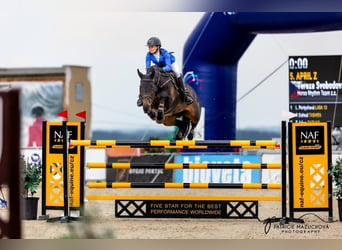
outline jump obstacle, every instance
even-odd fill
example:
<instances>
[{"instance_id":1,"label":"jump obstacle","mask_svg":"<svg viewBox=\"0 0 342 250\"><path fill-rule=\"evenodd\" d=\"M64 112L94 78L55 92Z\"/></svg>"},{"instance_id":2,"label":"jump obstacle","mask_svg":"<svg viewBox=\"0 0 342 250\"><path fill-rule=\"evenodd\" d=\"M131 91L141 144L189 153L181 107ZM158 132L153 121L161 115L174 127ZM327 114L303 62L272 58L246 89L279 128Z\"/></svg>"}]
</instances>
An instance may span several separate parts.
<instances>
[{"instance_id":1,"label":"jump obstacle","mask_svg":"<svg viewBox=\"0 0 342 250\"><path fill-rule=\"evenodd\" d=\"M208 207L208 202L222 202L218 205L224 207L223 211L219 211L220 218L258 218L258 201L281 201L281 196L250 196L246 197L222 196L150 196L86 195L87 200L115 200L115 215L118 217L139 217L143 215L145 217L162 217L159 213L169 213L169 210L161 209L166 207L166 202L172 201L173 207L179 207L186 204L192 207L194 202L199 202ZM194 141L178 141L152 140L148 142L134 141L98 140L73 140L69 143L73 146L86 146L90 148L145 148L156 147L185 149L222 148L275 149L279 149L280 145L272 140L259 140L255 141L249 140ZM177 169L281 169L282 163L184 163L112 163L91 162L87 163L87 168L112 168L119 169L142 168ZM174 188L179 189L213 189L217 188L224 189L281 189L281 184L244 183L240 184L226 183L155 183L119 182L91 182L87 183L87 188L159 188L170 189ZM150 208L159 204L160 212L151 212L155 210ZM179 214L172 213L170 217L180 217ZM131 211L128 210L128 206L136 208ZM185 216L190 217L188 212ZM145 210L140 209L144 206Z\"/></svg>"},{"instance_id":2,"label":"jump obstacle","mask_svg":"<svg viewBox=\"0 0 342 250\"><path fill-rule=\"evenodd\" d=\"M167 140L150 140L149 142L139 141L128 141L106 140L72 140L70 144L71 147L76 146L98 147L101 148L139 148L160 147L176 149L188 148L191 149L219 148L253 148L257 149L264 148L269 148L271 149L280 148L279 144L272 140L221 140L209 141L211 140L204 141L188 140L190 141L182 140L171 141Z\"/></svg>"},{"instance_id":3,"label":"jump obstacle","mask_svg":"<svg viewBox=\"0 0 342 250\"><path fill-rule=\"evenodd\" d=\"M218 169L222 168L229 169L281 169L281 163L218 163L220 164L214 163L126 163L116 162L112 163L92 162L88 162L87 165L88 168L104 168L127 169L142 168L165 169Z\"/></svg>"},{"instance_id":4,"label":"jump obstacle","mask_svg":"<svg viewBox=\"0 0 342 250\"><path fill-rule=\"evenodd\" d=\"M160 213L156 215L151 215L151 206L159 206L161 212L164 210L166 202L173 202L174 207L180 207L186 205L190 206L200 204L210 206L215 204L219 207L225 207L224 215L222 216L220 212L211 211L213 214L205 215L204 218L218 218L212 215L219 212L222 218L258 218L258 201L281 201L281 217L273 220L282 223L287 223L291 221L303 223L303 219L295 219L293 215L293 211L305 211L305 209L301 210L296 210L290 207L290 217L287 217L287 207L286 203L287 199L286 170L287 165L286 144L286 123L282 121L281 145L272 140L266 140L254 141L248 140L204 141L178 141L152 140L147 142L139 141L93 140L77 140L71 139L69 146L64 148L63 153L68 154L67 148L83 147L96 148L148 148L152 147L173 148L201 149L206 148L244 148L277 149L281 149L281 163L244 163L240 164L232 163L135 163L123 163L89 162L87 168L120 168L124 169L135 168L189 169L281 169L282 178L281 183L188 183L150 183L128 182L91 182L87 183L88 188L175 188L180 189L203 188L216 189L214 188L227 189L277 189L281 190L281 196L250 196L246 197L224 196L151 196L145 195L140 196L108 195L86 195L86 200L115 200L115 215L118 217L162 217ZM188 212L185 214L171 214L171 218L178 217L192 217ZM332 208L317 209L319 211L329 211L329 219L332 218ZM132 206L136 209L132 212L127 209ZM245 208L243 212L238 211L241 207ZM293 199L293 194L289 193L290 199ZM289 192L294 192L292 188Z\"/></svg>"}]
</instances>

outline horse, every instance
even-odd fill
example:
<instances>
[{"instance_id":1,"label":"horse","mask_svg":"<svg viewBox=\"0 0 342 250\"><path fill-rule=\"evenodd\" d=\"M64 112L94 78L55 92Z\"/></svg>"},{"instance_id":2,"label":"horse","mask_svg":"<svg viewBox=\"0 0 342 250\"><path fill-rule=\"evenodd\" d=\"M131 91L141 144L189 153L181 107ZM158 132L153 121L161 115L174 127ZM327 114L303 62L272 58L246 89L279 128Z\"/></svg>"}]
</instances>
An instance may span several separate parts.
<instances>
[{"instance_id":1,"label":"horse","mask_svg":"<svg viewBox=\"0 0 342 250\"><path fill-rule=\"evenodd\" d=\"M200 119L201 113L201 105L198 97L193 88L189 85L186 86L187 92L193 99L193 103L187 105L179 95L176 83L177 79L173 72L161 72L161 69L156 66L152 66L147 70L146 74L141 73L138 68L137 71L140 78L140 88L139 88L143 103L142 107L144 112L153 120L159 124L163 124L166 126L174 126L179 127L175 137L176 140L183 140L185 139L192 140L194 136L194 131Z\"/></svg>"}]
</instances>

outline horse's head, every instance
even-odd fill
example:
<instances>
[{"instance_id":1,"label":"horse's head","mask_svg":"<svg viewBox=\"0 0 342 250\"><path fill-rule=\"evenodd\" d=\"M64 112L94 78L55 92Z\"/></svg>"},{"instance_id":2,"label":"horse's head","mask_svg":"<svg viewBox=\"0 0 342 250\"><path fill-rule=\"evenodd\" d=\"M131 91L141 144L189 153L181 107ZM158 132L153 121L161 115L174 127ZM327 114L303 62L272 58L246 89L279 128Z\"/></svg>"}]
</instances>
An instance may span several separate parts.
<instances>
[{"instance_id":1,"label":"horse's head","mask_svg":"<svg viewBox=\"0 0 342 250\"><path fill-rule=\"evenodd\" d=\"M144 74L139 71L139 69L137 69L138 74L140 78L140 94L142 98L143 104L143 109L145 113L148 113L150 110L154 99L156 94L157 88L154 81L154 71Z\"/></svg>"}]
</instances>

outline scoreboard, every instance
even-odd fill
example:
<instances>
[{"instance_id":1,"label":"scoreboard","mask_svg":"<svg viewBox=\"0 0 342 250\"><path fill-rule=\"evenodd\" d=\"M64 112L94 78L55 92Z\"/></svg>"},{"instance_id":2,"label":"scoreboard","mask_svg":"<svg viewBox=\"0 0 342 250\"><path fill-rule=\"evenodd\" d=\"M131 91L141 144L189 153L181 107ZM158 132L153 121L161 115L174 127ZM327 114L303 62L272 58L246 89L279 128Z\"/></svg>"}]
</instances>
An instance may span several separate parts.
<instances>
[{"instance_id":1,"label":"scoreboard","mask_svg":"<svg viewBox=\"0 0 342 250\"><path fill-rule=\"evenodd\" d=\"M296 116L290 120L293 122L324 122L331 121L334 127L338 127L342 126L342 99L341 66L342 56L290 56L288 60L289 78L289 111L296 114Z\"/></svg>"}]
</instances>

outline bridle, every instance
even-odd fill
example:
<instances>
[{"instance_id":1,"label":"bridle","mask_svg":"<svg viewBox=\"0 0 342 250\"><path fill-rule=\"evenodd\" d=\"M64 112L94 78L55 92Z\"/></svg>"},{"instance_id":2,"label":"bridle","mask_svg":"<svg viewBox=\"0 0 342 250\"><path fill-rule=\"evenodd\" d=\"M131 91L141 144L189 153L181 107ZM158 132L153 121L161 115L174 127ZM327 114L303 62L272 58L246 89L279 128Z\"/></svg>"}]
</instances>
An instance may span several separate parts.
<instances>
[{"instance_id":1,"label":"bridle","mask_svg":"<svg viewBox=\"0 0 342 250\"><path fill-rule=\"evenodd\" d=\"M141 79L141 83L144 82L151 82L151 83L153 87L154 93L156 93L158 89L162 89L165 86L170 82L172 82L172 80L176 81L173 76L172 74L167 74L168 78L165 82L161 82L162 77L162 73L158 71L155 70L153 78L147 78ZM143 95L142 98L143 100L146 99L153 103L154 99L152 96L148 95Z\"/></svg>"},{"instance_id":2,"label":"bridle","mask_svg":"<svg viewBox=\"0 0 342 250\"><path fill-rule=\"evenodd\" d=\"M155 84L154 85L154 80L152 79L141 79L141 85L144 82L150 82L151 86L153 87L153 91L154 93L156 92L156 88L157 88ZM154 99L151 95L147 94L143 95L142 98L143 100L146 99L151 103L152 103Z\"/></svg>"}]
</instances>

